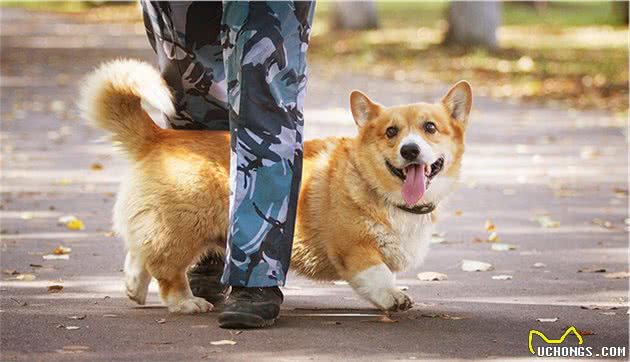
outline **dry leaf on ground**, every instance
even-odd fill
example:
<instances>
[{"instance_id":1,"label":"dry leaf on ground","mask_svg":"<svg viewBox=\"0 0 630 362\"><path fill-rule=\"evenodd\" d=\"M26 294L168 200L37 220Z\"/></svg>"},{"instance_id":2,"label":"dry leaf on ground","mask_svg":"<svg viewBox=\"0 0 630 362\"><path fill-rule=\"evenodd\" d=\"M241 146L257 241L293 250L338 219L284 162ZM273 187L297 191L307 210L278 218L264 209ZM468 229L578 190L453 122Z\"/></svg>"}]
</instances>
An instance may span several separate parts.
<instances>
[{"instance_id":1,"label":"dry leaf on ground","mask_svg":"<svg viewBox=\"0 0 630 362\"><path fill-rule=\"evenodd\" d=\"M496 275L491 277L494 280L511 280L514 278L510 275Z\"/></svg>"},{"instance_id":2,"label":"dry leaf on ground","mask_svg":"<svg viewBox=\"0 0 630 362\"><path fill-rule=\"evenodd\" d=\"M513 250L517 249L517 246L512 244L502 243L495 243L491 245L491 250L496 251L506 251Z\"/></svg>"},{"instance_id":3,"label":"dry leaf on ground","mask_svg":"<svg viewBox=\"0 0 630 362\"><path fill-rule=\"evenodd\" d=\"M52 254L59 255L63 255L71 253L72 249L68 247L62 246L61 245L52 250Z\"/></svg>"},{"instance_id":4,"label":"dry leaf on ground","mask_svg":"<svg viewBox=\"0 0 630 362\"><path fill-rule=\"evenodd\" d=\"M557 317L553 318L537 318L537 321L543 323L548 323L557 322L559 318Z\"/></svg>"},{"instance_id":5,"label":"dry leaf on ground","mask_svg":"<svg viewBox=\"0 0 630 362\"><path fill-rule=\"evenodd\" d=\"M492 221L488 219L485 224L484 227L485 230L489 232L497 231L496 230L496 226Z\"/></svg>"},{"instance_id":6,"label":"dry leaf on ground","mask_svg":"<svg viewBox=\"0 0 630 362\"><path fill-rule=\"evenodd\" d=\"M51 293L58 293L62 291L63 290L63 286L61 285L51 285L47 287L48 292Z\"/></svg>"},{"instance_id":7,"label":"dry leaf on ground","mask_svg":"<svg viewBox=\"0 0 630 362\"><path fill-rule=\"evenodd\" d=\"M604 274L605 279L606 278L613 279L625 279L630 278L630 272L626 271L624 272L620 272L608 273Z\"/></svg>"},{"instance_id":8,"label":"dry leaf on ground","mask_svg":"<svg viewBox=\"0 0 630 362\"><path fill-rule=\"evenodd\" d=\"M586 268L582 268L577 271L579 273L605 273L607 270L604 268L588 267L584 267Z\"/></svg>"},{"instance_id":9,"label":"dry leaf on ground","mask_svg":"<svg viewBox=\"0 0 630 362\"><path fill-rule=\"evenodd\" d=\"M216 340L218 341L213 341L209 343L212 345L233 345L237 344L237 342L232 340Z\"/></svg>"},{"instance_id":10,"label":"dry leaf on ground","mask_svg":"<svg viewBox=\"0 0 630 362\"><path fill-rule=\"evenodd\" d=\"M82 320L86 318L88 316L84 315L71 315L73 316L68 316L68 319L73 320Z\"/></svg>"},{"instance_id":11,"label":"dry leaf on ground","mask_svg":"<svg viewBox=\"0 0 630 362\"><path fill-rule=\"evenodd\" d=\"M537 262L532 265L533 268L545 268L546 266L547 265L541 262Z\"/></svg>"},{"instance_id":12,"label":"dry leaf on ground","mask_svg":"<svg viewBox=\"0 0 630 362\"><path fill-rule=\"evenodd\" d=\"M440 281L447 280L447 275L442 273L436 272L422 272L417 274L417 278L422 281Z\"/></svg>"},{"instance_id":13,"label":"dry leaf on ground","mask_svg":"<svg viewBox=\"0 0 630 362\"><path fill-rule=\"evenodd\" d=\"M544 228L557 228L560 226L560 222L556 220L554 220L548 215L538 215L533 219L536 221Z\"/></svg>"},{"instance_id":14,"label":"dry leaf on ground","mask_svg":"<svg viewBox=\"0 0 630 362\"><path fill-rule=\"evenodd\" d=\"M44 255L41 257L45 260L69 260L69 255L67 254L62 255L48 254L49 255Z\"/></svg>"},{"instance_id":15,"label":"dry leaf on ground","mask_svg":"<svg viewBox=\"0 0 630 362\"><path fill-rule=\"evenodd\" d=\"M580 306L581 309L594 310L615 310L619 308L616 306L610 306L592 305L584 305Z\"/></svg>"},{"instance_id":16,"label":"dry leaf on ground","mask_svg":"<svg viewBox=\"0 0 630 362\"><path fill-rule=\"evenodd\" d=\"M84 230L85 226L82 220L73 215L64 215L58 219L58 224L65 225L67 229L74 230Z\"/></svg>"},{"instance_id":17,"label":"dry leaf on ground","mask_svg":"<svg viewBox=\"0 0 630 362\"><path fill-rule=\"evenodd\" d=\"M482 271L489 271L494 269L494 268L491 264L479 261L471 260L464 259L463 261L462 259L462 265L461 267L463 271L471 272Z\"/></svg>"},{"instance_id":18,"label":"dry leaf on ground","mask_svg":"<svg viewBox=\"0 0 630 362\"><path fill-rule=\"evenodd\" d=\"M36 276L32 274L20 274L15 277L16 280L25 281L32 281L36 279Z\"/></svg>"},{"instance_id":19,"label":"dry leaf on ground","mask_svg":"<svg viewBox=\"0 0 630 362\"><path fill-rule=\"evenodd\" d=\"M166 319L162 318L155 321L155 322L159 324L163 324L166 323Z\"/></svg>"}]
</instances>

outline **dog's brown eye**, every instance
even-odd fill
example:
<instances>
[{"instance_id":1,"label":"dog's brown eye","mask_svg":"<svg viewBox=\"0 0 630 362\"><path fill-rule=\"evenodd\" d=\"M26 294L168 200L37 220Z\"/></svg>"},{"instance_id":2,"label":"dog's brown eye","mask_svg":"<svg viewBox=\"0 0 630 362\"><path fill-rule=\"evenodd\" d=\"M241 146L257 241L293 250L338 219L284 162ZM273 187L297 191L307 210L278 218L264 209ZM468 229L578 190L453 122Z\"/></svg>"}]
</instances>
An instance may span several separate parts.
<instances>
[{"instance_id":1,"label":"dog's brown eye","mask_svg":"<svg viewBox=\"0 0 630 362\"><path fill-rule=\"evenodd\" d=\"M436 125L432 122L427 122L425 123L424 124L424 128L425 132L430 133L428 134L433 134L437 132L437 129Z\"/></svg>"},{"instance_id":2,"label":"dog's brown eye","mask_svg":"<svg viewBox=\"0 0 630 362\"><path fill-rule=\"evenodd\" d=\"M386 131L386 135L388 138L392 138L396 136L398 133L398 128L394 127L388 127Z\"/></svg>"}]
</instances>

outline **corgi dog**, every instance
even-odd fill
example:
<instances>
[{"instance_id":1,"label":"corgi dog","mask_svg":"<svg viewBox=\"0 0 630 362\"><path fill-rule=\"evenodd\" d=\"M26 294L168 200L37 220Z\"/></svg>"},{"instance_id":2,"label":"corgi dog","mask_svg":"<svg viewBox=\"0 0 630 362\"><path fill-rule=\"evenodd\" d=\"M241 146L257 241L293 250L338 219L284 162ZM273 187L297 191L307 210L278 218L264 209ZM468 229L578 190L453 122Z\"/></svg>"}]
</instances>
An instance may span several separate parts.
<instances>
[{"instance_id":1,"label":"corgi dog","mask_svg":"<svg viewBox=\"0 0 630 362\"><path fill-rule=\"evenodd\" d=\"M428 251L437 207L457 184L464 150L464 138L472 103L472 89L466 81L459 81L437 103L418 103L388 107L379 104L357 90L350 95L350 106L358 131L357 137L320 139L305 142L302 178L292 256L292 269L308 277L320 281L345 280L360 295L382 310L403 311L412 307L412 299L395 286L395 273L419 266ZM151 279L157 279L161 298L170 312L189 313L208 312L213 306L203 299L193 296L186 277L186 269L206 253L223 253L228 232L230 149L230 134L222 131L190 131L159 128L141 106L143 100L167 115L174 113L171 92L157 71L148 64L131 60L118 60L104 64L88 77L83 86L80 104L84 117L94 126L108 131L130 161L129 173L123 180L118 193L113 216L114 231L125 240L127 253L124 266L127 294L135 303L144 304Z\"/></svg>"}]
</instances>

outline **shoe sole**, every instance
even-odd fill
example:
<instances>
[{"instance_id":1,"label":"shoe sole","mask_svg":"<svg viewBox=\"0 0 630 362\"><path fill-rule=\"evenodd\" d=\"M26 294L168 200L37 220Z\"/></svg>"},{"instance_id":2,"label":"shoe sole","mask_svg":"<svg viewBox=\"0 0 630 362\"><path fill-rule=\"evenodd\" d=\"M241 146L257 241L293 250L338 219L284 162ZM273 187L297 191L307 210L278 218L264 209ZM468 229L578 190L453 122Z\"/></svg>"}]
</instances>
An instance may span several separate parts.
<instances>
[{"instance_id":1,"label":"shoe sole","mask_svg":"<svg viewBox=\"0 0 630 362\"><path fill-rule=\"evenodd\" d=\"M266 320L257 315L248 313L236 312L222 312L219 316L219 327L227 329L245 329L262 328L271 326L275 323L275 319Z\"/></svg>"}]
</instances>

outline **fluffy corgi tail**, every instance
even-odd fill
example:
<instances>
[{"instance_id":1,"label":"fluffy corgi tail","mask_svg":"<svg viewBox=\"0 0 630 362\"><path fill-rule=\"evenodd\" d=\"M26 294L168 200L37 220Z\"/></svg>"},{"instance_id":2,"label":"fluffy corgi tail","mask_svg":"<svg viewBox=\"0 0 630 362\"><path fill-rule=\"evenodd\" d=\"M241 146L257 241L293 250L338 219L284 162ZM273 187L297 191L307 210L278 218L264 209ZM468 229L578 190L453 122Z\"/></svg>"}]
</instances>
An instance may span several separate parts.
<instances>
[{"instance_id":1,"label":"fluffy corgi tail","mask_svg":"<svg viewBox=\"0 0 630 362\"><path fill-rule=\"evenodd\" d=\"M123 149L132 157L139 156L143 146L151 144L159 129L146 112L141 108L141 101L145 101L166 115L173 115L175 111L170 91L158 71L148 64L139 61L122 59L108 62L103 64L87 77L81 89L80 108L84 118L90 122L93 126L110 132L112 140L120 142Z\"/></svg>"}]
</instances>

